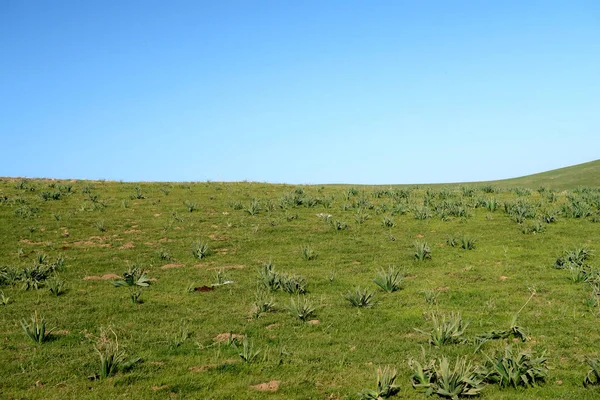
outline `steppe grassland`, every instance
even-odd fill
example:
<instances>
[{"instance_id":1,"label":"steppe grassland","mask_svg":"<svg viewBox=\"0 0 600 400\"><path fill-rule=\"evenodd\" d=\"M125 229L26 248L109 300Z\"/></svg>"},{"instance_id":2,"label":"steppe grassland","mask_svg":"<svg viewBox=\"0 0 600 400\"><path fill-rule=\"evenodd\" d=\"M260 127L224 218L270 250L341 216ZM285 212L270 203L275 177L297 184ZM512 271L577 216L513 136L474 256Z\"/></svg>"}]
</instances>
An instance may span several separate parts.
<instances>
[{"instance_id":1,"label":"steppe grassland","mask_svg":"<svg viewBox=\"0 0 600 400\"><path fill-rule=\"evenodd\" d=\"M585 358L598 358L598 297L592 285L599 228L600 191L587 188L562 192L543 187L498 189L493 185L430 187L298 186L251 183L138 183L4 179L0 184L0 265L4 266L2 318L0 332L3 381L0 394L9 398L318 398L356 398L363 389L375 389L377 367L394 369L402 398L424 398L411 385L409 360L425 361L463 356L480 365L518 338L477 343L475 337L510 328L514 315L529 340L511 345L547 356L548 376L541 385L523 391L489 384L480 393L485 398L597 398L598 388L584 388L582 382L589 368ZM434 318L460 313L469 323L457 342L438 346L429 344ZM124 354L121 371L103 376L99 354L116 341ZM45 319L48 329L55 328L44 343L33 342L23 331L35 313ZM586 271L556 267L557 259L574 250L589 250ZM402 276L399 290L387 292L373 281L391 268ZM21 271L45 264L51 273L39 282ZM149 285L115 286L126 271L133 273L136 277ZM62 281L64 287L57 295L49 290ZM363 306L354 308L352 298L363 300Z\"/></svg>"}]
</instances>

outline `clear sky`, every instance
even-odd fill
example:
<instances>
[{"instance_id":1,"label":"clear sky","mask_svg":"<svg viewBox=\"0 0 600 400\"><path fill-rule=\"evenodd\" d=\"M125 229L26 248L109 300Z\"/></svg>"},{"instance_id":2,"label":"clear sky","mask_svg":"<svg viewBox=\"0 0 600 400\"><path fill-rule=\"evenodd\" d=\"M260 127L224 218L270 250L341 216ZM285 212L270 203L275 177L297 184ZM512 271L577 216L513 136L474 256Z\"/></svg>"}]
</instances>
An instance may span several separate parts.
<instances>
[{"instance_id":1,"label":"clear sky","mask_svg":"<svg viewBox=\"0 0 600 400\"><path fill-rule=\"evenodd\" d=\"M487 180L513 177L600 159L600 1L489 1L239 0L182 1L122 0L0 0L0 176L15 176L144 181L256 181L298 183L419 183Z\"/></svg>"}]
</instances>

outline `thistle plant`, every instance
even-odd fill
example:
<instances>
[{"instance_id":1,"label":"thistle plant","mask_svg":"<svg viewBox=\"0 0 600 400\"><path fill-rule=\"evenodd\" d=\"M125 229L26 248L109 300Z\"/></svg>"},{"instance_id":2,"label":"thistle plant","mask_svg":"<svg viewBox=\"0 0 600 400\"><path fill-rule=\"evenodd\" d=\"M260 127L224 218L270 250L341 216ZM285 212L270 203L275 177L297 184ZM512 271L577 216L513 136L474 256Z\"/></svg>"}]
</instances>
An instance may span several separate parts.
<instances>
[{"instance_id":1,"label":"thistle plant","mask_svg":"<svg viewBox=\"0 0 600 400\"><path fill-rule=\"evenodd\" d=\"M185 200L184 203L184 204L190 213L197 209L197 203L195 202L190 202L189 200Z\"/></svg>"},{"instance_id":2,"label":"thistle plant","mask_svg":"<svg viewBox=\"0 0 600 400\"><path fill-rule=\"evenodd\" d=\"M375 390L369 389L363 389L363 391L358 393L358 398L366 400L373 400L384 399L392 397L400 391L400 386L395 383L397 375L397 370L386 365L383 369L379 368L377 370L377 385Z\"/></svg>"},{"instance_id":3,"label":"thistle plant","mask_svg":"<svg viewBox=\"0 0 600 400\"><path fill-rule=\"evenodd\" d=\"M248 206L245 210L248 214L252 216L256 215L260 212L261 208L261 204L259 200L255 199L252 199Z\"/></svg>"},{"instance_id":4,"label":"thistle plant","mask_svg":"<svg viewBox=\"0 0 600 400\"><path fill-rule=\"evenodd\" d=\"M29 323L24 319L21 320L21 325L26 335L32 340L37 343L42 343L48 340L53 329L47 330L46 325L44 318L39 316L36 310L32 316Z\"/></svg>"},{"instance_id":5,"label":"thistle plant","mask_svg":"<svg viewBox=\"0 0 600 400\"><path fill-rule=\"evenodd\" d=\"M308 261L316 259L318 257L318 253L313 249L307 245L306 245L302 247L301 246L301 250L302 258L306 261Z\"/></svg>"},{"instance_id":6,"label":"thistle plant","mask_svg":"<svg viewBox=\"0 0 600 400\"><path fill-rule=\"evenodd\" d=\"M212 286L218 286L226 284L231 282L227 273L224 268L218 268L213 274L213 280L214 282Z\"/></svg>"},{"instance_id":7,"label":"thistle plant","mask_svg":"<svg viewBox=\"0 0 600 400\"><path fill-rule=\"evenodd\" d=\"M527 388L536 386L548 377L548 368L546 364L547 359L544 355L536 356L531 352L527 351L523 351L515 352L511 346L507 346L503 353L492 358L488 357L488 361L485 366L487 372L485 380L490 383L496 383L503 388L511 386L515 388L522 386Z\"/></svg>"},{"instance_id":8,"label":"thistle plant","mask_svg":"<svg viewBox=\"0 0 600 400\"><path fill-rule=\"evenodd\" d=\"M473 238L467 235L462 235L460 238L460 246L462 249L469 250L473 250L475 247L476 240Z\"/></svg>"},{"instance_id":9,"label":"thistle plant","mask_svg":"<svg viewBox=\"0 0 600 400\"><path fill-rule=\"evenodd\" d=\"M391 293L401 289L402 282L404 278L400 272L396 270L393 266L390 266L388 270L386 271L382 269L381 270L378 276L374 279L374 283L386 292Z\"/></svg>"},{"instance_id":10,"label":"thistle plant","mask_svg":"<svg viewBox=\"0 0 600 400\"><path fill-rule=\"evenodd\" d=\"M245 362L250 364L256 362L258 356L262 350L255 347L253 343L249 342L247 335L243 337L241 348L235 342L232 342L232 345L238 353L239 357Z\"/></svg>"},{"instance_id":11,"label":"thistle plant","mask_svg":"<svg viewBox=\"0 0 600 400\"><path fill-rule=\"evenodd\" d=\"M345 230L348 228L348 224L346 222L337 220L331 220L331 224L332 228L336 231Z\"/></svg>"},{"instance_id":12,"label":"thistle plant","mask_svg":"<svg viewBox=\"0 0 600 400\"><path fill-rule=\"evenodd\" d=\"M304 277L294 275L280 274L279 277L279 285L282 291L292 294L305 294L307 290L307 283Z\"/></svg>"},{"instance_id":13,"label":"thistle plant","mask_svg":"<svg viewBox=\"0 0 600 400\"><path fill-rule=\"evenodd\" d=\"M66 291L66 285L65 281L56 276L53 277L49 279L48 279L46 283L47 287L52 295L57 296L61 295L62 294Z\"/></svg>"},{"instance_id":14,"label":"thistle plant","mask_svg":"<svg viewBox=\"0 0 600 400\"><path fill-rule=\"evenodd\" d=\"M123 273L123 277L119 280L112 282L115 287L127 286L131 287L135 286L144 287L150 286L151 282L147 276L145 271L140 268L137 264L134 264L129 267L127 271Z\"/></svg>"},{"instance_id":15,"label":"thistle plant","mask_svg":"<svg viewBox=\"0 0 600 400\"><path fill-rule=\"evenodd\" d=\"M178 332L173 335L168 341L169 347L172 349L178 348L182 345L190 338L191 334L189 331L188 324L182 323L179 327Z\"/></svg>"},{"instance_id":16,"label":"thistle plant","mask_svg":"<svg viewBox=\"0 0 600 400\"><path fill-rule=\"evenodd\" d=\"M385 227L392 227L395 225L394 220L393 218L386 216L384 218L383 216L382 225Z\"/></svg>"},{"instance_id":17,"label":"thistle plant","mask_svg":"<svg viewBox=\"0 0 600 400\"><path fill-rule=\"evenodd\" d=\"M462 397L478 396L485 386L484 379L478 368L464 358L458 357L455 362L454 368L451 368L450 363L445 356L437 360L431 360L423 365L415 360L409 360L409 366L413 370L413 374L410 379L414 389L428 396L435 394L444 397L455 399Z\"/></svg>"},{"instance_id":18,"label":"thistle plant","mask_svg":"<svg viewBox=\"0 0 600 400\"><path fill-rule=\"evenodd\" d=\"M591 369L587 373L583 381L584 387L592 386L596 386L600 385L600 359L593 359L589 358L585 360Z\"/></svg>"},{"instance_id":19,"label":"thistle plant","mask_svg":"<svg viewBox=\"0 0 600 400\"><path fill-rule=\"evenodd\" d=\"M195 258L200 259L206 258L212 254L212 250L209 245L208 243L199 241L200 242L195 242L192 246L192 254Z\"/></svg>"},{"instance_id":20,"label":"thistle plant","mask_svg":"<svg viewBox=\"0 0 600 400\"><path fill-rule=\"evenodd\" d=\"M415 250L414 255L415 259L419 261L423 261L426 259L430 259L431 257L431 250L428 243L424 241L415 241L414 244Z\"/></svg>"},{"instance_id":21,"label":"thistle plant","mask_svg":"<svg viewBox=\"0 0 600 400\"><path fill-rule=\"evenodd\" d=\"M423 294L427 303L430 304L437 304L437 299L439 295L440 292L434 289L427 289L421 292L423 293Z\"/></svg>"},{"instance_id":22,"label":"thistle plant","mask_svg":"<svg viewBox=\"0 0 600 400\"><path fill-rule=\"evenodd\" d=\"M253 318L259 318L261 314L271 312L275 310L276 305L272 297L268 297L264 290L257 290L253 304L251 312Z\"/></svg>"},{"instance_id":23,"label":"thistle plant","mask_svg":"<svg viewBox=\"0 0 600 400\"><path fill-rule=\"evenodd\" d=\"M374 293L367 290L362 290L358 286L354 291L350 290L344 297L345 299L349 301L352 306L362 308L368 308L374 306Z\"/></svg>"},{"instance_id":24,"label":"thistle plant","mask_svg":"<svg viewBox=\"0 0 600 400\"><path fill-rule=\"evenodd\" d=\"M468 322L463 321L461 314L452 312L450 315L441 315L437 313L432 313L431 318L433 329L431 332L427 332L417 329L414 330L429 336L429 343L436 346L441 346L447 344L459 343L464 342L463 336L469 324Z\"/></svg>"},{"instance_id":25,"label":"thistle plant","mask_svg":"<svg viewBox=\"0 0 600 400\"><path fill-rule=\"evenodd\" d=\"M99 230L97 231L104 232L106 231L106 225L104 221L105 220L99 220L94 223L95 228Z\"/></svg>"},{"instance_id":26,"label":"thistle plant","mask_svg":"<svg viewBox=\"0 0 600 400\"><path fill-rule=\"evenodd\" d=\"M259 272L258 277L259 284L268 289L272 291L276 291L280 289L280 278L279 274L275 271L275 267L270 260L269 262L263 264L262 268Z\"/></svg>"},{"instance_id":27,"label":"thistle plant","mask_svg":"<svg viewBox=\"0 0 600 400\"><path fill-rule=\"evenodd\" d=\"M292 298L290 299L290 303L287 308L291 315L301 320L301 321L305 321L314 315L315 308L311 302L303 296L302 297L298 296L296 301Z\"/></svg>"}]
</instances>

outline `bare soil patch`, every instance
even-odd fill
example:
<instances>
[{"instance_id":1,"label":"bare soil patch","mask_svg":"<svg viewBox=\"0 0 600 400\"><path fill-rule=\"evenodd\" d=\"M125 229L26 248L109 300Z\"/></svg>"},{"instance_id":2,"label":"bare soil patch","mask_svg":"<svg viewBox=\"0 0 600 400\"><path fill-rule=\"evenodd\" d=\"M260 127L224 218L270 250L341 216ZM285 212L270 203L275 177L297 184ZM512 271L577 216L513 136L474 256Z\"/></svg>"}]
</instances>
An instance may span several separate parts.
<instances>
[{"instance_id":1,"label":"bare soil patch","mask_svg":"<svg viewBox=\"0 0 600 400\"><path fill-rule=\"evenodd\" d=\"M243 269L247 267L243 265L230 265L228 266L224 266L208 268L208 270L217 270L224 269L222 270L237 269Z\"/></svg>"},{"instance_id":2,"label":"bare soil patch","mask_svg":"<svg viewBox=\"0 0 600 400\"><path fill-rule=\"evenodd\" d=\"M253 385L249 386L251 388L260 391L265 391L274 392L278 390L279 388L280 381L272 380L273 381L262 383L257 385Z\"/></svg>"},{"instance_id":3,"label":"bare soil patch","mask_svg":"<svg viewBox=\"0 0 600 400\"><path fill-rule=\"evenodd\" d=\"M102 276L87 276L82 279L84 280L108 280L121 278L119 277L121 276L114 274L110 273L112 274L105 274Z\"/></svg>"},{"instance_id":4,"label":"bare soil patch","mask_svg":"<svg viewBox=\"0 0 600 400\"><path fill-rule=\"evenodd\" d=\"M134 243L133 242L129 242L119 247L119 249L131 249L135 247Z\"/></svg>"},{"instance_id":5,"label":"bare soil patch","mask_svg":"<svg viewBox=\"0 0 600 400\"><path fill-rule=\"evenodd\" d=\"M162 266L159 268L164 270L167 269L180 268L185 267L185 264L167 264Z\"/></svg>"},{"instance_id":6,"label":"bare soil patch","mask_svg":"<svg viewBox=\"0 0 600 400\"><path fill-rule=\"evenodd\" d=\"M245 335L240 334L226 333L222 333L213 338L213 342L218 342L222 343L228 341L228 340L243 339Z\"/></svg>"}]
</instances>

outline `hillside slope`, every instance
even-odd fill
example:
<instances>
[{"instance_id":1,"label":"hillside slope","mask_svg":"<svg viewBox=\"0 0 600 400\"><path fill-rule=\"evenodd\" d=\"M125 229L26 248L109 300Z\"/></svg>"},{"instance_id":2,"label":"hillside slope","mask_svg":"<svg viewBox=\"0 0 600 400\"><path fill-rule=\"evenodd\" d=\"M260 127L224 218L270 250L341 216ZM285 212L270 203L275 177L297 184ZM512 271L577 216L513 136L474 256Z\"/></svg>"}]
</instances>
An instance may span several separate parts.
<instances>
[{"instance_id":1,"label":"hillside slope","mask_svg":"<svg viewBox=\"0 0 600 400\"><path fill-rule=\"evenodd\" d=\"M584 186L596 187L600 187L600 160L596 160L590 162L544 172L510 179L487 182L495 186L517 186L535 188L542 186L555 189L566 190Z\"/></svg>"}]
</instances>

